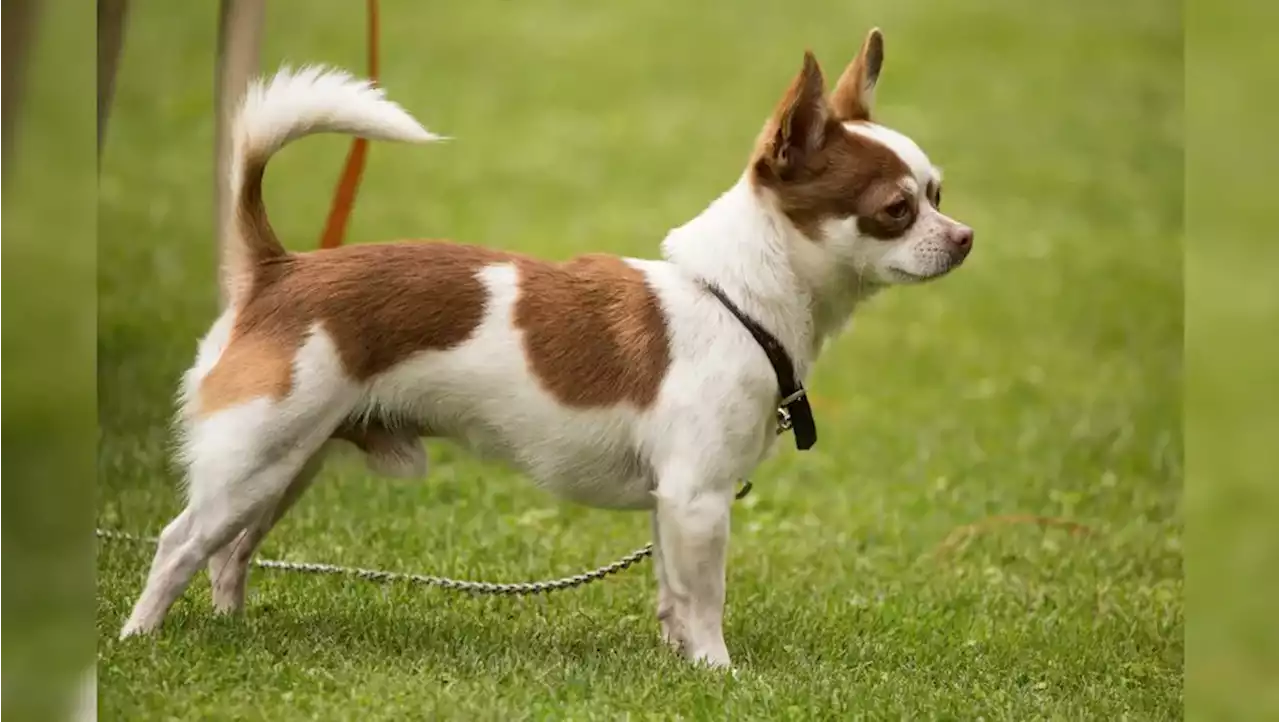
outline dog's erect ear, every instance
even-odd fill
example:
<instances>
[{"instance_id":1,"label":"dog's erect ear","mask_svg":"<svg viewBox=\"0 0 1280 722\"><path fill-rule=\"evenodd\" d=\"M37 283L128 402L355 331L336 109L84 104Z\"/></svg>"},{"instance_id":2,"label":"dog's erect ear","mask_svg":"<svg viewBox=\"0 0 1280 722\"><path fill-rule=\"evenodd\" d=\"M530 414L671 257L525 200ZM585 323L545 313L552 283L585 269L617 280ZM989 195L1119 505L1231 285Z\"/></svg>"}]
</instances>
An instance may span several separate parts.
<instances>
[{"instance_id":1,"label":"dog's erect ear","mask_svg":"<svg viewBox=\"0 0 1280 722\"><path fill-rule=\"evenodd\" d=\"M859 53L842 74L833 93L831 103L836 118L841 121L865 121L870 119L873 105L875 88L880 74L884 56L883 35L878 28L873 28L868 34Z\"/></svg>"},{"instance_id":2,"label":"dog's erect ear","mask_svg":"<svg viewBox=\"0 0 1280 722\"><path fill-rule=\"evenodd\" d=\"M759 161L764 167L760 170L770 172L779 179L786 179L803 163L806 156L822 147L830 110L825 95L823 74L812 52L806 52L802 68L777 106L761 138Z\"/></svg>"}]
</instances>

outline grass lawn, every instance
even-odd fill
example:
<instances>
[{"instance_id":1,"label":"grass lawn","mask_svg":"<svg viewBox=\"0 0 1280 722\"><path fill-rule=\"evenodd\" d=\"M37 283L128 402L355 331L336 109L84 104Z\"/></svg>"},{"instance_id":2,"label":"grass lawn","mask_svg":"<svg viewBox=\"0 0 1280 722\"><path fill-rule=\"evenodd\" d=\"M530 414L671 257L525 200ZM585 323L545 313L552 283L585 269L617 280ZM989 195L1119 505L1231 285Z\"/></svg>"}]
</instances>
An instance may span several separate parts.
<instances>
[{"instance_id":1,"label":"grass lawn","mask_svg":"<svg viewBox=\"0 0 1280 722\"><path fill-rule=\"evenodd\" d=\"M1181 32L1179 6L1156 0L796 3L732 0L686 4L389 0L383 3L383 77L391 95L452 144L420 148L374 145L349 238L354 242L435 235L560 258L592 250L653 257L666 230L692 217L737 178L758 128L811 46L833 82L872 23L885 28L887 57L878 97L880 118L916 138L948 175L944 209L977 229L976 250L962 271L934 285L886 293L865 307L810 378L822 440L812 453L784 448L755 474L756 492L734 512L727 633L737 678L689 668L659 643L649 565L583 590L530 600L484 600L429 590L255 571L245 617L214 618L202 574L154 638L118 643L115 636L141 586L151 549L104 545L98 556L99 701L103 719L423 719L670 718L1155 720L1181 717L1183 651L1181 365ZM134 7L100 183L100 525L153 534L180 508L176 474L167 459L172 391L215 311L211 197L211 92L216 3L146 2ZM648 516L586 509L554 500L505 469L432 442L433 474L419 483L371 478L354 459L334 464L266 543L265 556L502 580L554 577L606 562L648 540ZM266 185L272 222L291 248L314 247L349 141L325 136L294 145L273 163ZM324 61L363 69L363 3L269 2L264 63ZM1082 524L1087 532L998 519L1030 514Z\"/></svg>"}]
</instances>

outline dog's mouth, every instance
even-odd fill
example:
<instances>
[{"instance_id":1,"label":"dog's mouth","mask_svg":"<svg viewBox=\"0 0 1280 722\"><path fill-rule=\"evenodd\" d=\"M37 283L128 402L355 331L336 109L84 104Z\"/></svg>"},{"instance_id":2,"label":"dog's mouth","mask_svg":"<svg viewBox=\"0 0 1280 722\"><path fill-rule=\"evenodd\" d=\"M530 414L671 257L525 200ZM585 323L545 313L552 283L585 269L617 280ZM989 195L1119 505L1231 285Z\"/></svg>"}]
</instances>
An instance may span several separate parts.
<instances>
[{"instance_id":1,"label":"dog's mouth","mask_svg":"<svg viewBox=\"0 0 1280 722\"><path fill-rule=\"evenodd\" d=\"M896 267L891 267L887 269L895 282L903 284L915 284L928 282L946 275L960 265L959 261L944 267L934 273L924 274L913 273Z\"/></svg>"},{"instance_id":2,"label":"dog's mouth","mask_svg":"<svg viewBox=\"0 0 1280 722\"><path fill-rule=\"evenodd\" d=\"M935 255L932 259L934 263L923 264L930 270L926 272L913 272L897 266L888 266L886 269L892 281L903 284L925 283L942 277L950 273L963 264L965 260L965 255L957 255L939 256Z\"/></svg>"},{"instance_id":3,"label":"dog's mouth","mask_svg":"<svg viewBox=\"0 0 1280 722\"><path fill-rule=\"evenodd\" d=\"M888 269L894 281L900 283L920 283L929 280L930 277L912 273L896 268L890 268Z\"/></svg>"}]
</instances>

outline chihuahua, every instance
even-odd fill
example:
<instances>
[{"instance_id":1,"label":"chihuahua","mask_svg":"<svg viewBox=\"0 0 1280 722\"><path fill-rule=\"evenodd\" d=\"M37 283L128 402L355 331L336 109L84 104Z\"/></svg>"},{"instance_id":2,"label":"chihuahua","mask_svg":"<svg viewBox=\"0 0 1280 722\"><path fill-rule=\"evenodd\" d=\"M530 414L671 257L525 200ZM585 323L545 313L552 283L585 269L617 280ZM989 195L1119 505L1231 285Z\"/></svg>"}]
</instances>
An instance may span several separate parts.
<instances>
[{"instance_id":1,"label":"chihuahua","mask_svg":"<svg viewBox=\"0 0 1280 722\"><path fill-rule=\"evenodd\" d=\"M776 441L780 405L798 433L809 412L801 384L826 342L843 328L857 304L884 288L936 279L961 265L972 248L973 230L940 212L942 176L915 142L873 120L874 95L883 60L883 36L872 30L830 94L811 52L767 121L737 182L692 220L667 234L659 261L590 254L561 264L480 247L438 241L365 244L307 253L286 252L267 219L262 187L265 165L286 144L310 133L335 132L404 143L439 140L371 84L325 68L286 69L249 89L233 126L234 156L228 179L237 214L223 239L220 279L228 305L199 345L196 361L181 382L177 422L188 503L161 535L145 586L120 636L153 631L201 567L208 565L216 610L232 613L244 605L247 567L260 542L315 477L330 443L354 444L376 471L406 478L426 474L423 438L450 438L479 454L511 463L548 490L581 504L651 511L659 625L664 639L692 660L721 668L731 663L722 628L729 519L736 483L761 462ZM811 416L804 444L814 443Z\"/></svg>"}]
</instances>

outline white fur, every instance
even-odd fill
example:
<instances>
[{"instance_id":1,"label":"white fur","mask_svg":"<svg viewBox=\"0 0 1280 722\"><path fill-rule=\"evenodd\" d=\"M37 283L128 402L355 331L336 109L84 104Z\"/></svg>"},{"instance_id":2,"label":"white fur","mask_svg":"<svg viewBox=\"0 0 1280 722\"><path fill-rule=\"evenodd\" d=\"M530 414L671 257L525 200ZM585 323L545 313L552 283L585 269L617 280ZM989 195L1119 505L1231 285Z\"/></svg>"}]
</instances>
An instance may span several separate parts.
<instances>
[{"instance_id":1,"label":"white fur","mask_svg":"<svg viewBox=\"0 0 1280 722\"><path fill-rule=\"evenodd\" d=\"M206 417L198 415L196 390L226 346L235 312L224 313L202 342L196 362L183 381L183 457L189 476L189 505L163 534L147 586L121 636L155 628L199 565L212 556L217 607L232 611L243 603L244 570L254 547L311 480L323 444L344 419L365 417L429 428L434 435L454 438L485 456L508 460L553 493L593 506L653 510L658 606L664 636L692 658L718 666L730 663L722 629L725 556L734 483L762 461L774 442L774 414L778 393L776 374L749 331L701 284L714 282L747 313L778 337L804 379L826 339L843 327L857 303L878 289L893 262L910 269L915 240L890 243L858 237L855 219L834 221L820 243L804 237L775 206L773 199L744 176L697 217L671 232L662 243L663 261L628 260L654 289L666 318L672 359L655 402L644 410L627 404L583 410L565 406L544 389L525 361L522 340L512 318L519 280L515 265L496 263L478 273L487 292L486 315L467 342L445 351L423 351L359 385L346 377L329 333L317 324L296 357L293 390L281 401L258 398ZM251 91L240 121L246 141L239 154L270 153L295 136L318 127L388 137L428 137L414 121L367 86L343 76L304 71ZM865 131L897 152L913 170L913 192L923 193L933 170L913 143L879 126Z\"/></svg>"},{"instance_id":2,"label":"white fur","mask_svg":"<svg viewBox=\"0 0 1280 722\"><path fill-rule=\"evenodd\" d=\"M344 72L319 66L306 66L297 71L284 67L268 82L256 81L250 85L233 127L234 161L265 159L293 140L309 134L324 132L342 133L380 140L421 143L443 139L424 128L397 104L386 99L384 91L367 80L356 79ZM238 186L238 177L233 175L232 184Z\"/></svg>"},{"instance_id":3,"label":"white fur","mask_svg":"<svg viewBox=\"0 0 1280 722\"><path fill-rule=\"evenodd\" d=\"M245 167L253 163L262 162L290 142L306 135L325 132L343 133L379 140L420 143L445 139L424 128L397 104L385 98L384 91L367 80L356 79L344 72L322 66L307 66L295 71L285 66L269 81L254 81L248 89L232 126L233 149L228 182L234 198L240 192Z\"/></svg>"}]
</instances>

